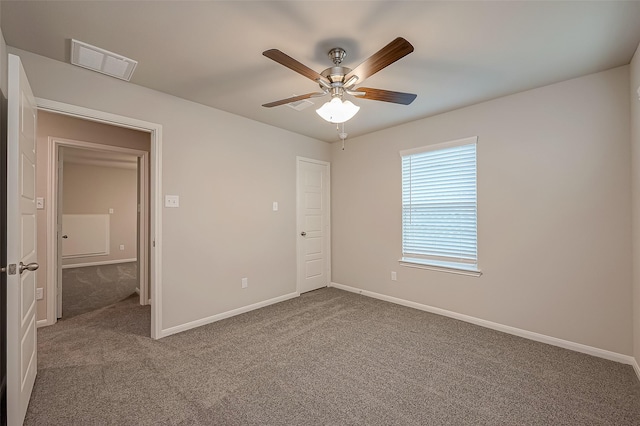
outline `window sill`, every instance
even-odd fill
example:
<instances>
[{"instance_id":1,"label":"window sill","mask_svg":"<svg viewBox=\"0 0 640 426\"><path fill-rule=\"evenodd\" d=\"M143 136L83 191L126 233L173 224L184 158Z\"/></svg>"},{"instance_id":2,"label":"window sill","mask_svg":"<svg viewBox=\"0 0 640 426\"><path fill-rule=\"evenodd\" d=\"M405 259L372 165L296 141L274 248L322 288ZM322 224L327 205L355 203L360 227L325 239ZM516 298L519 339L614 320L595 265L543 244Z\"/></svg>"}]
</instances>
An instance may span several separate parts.
<instances>
[{"instance_id":1,"label":"window sill","mask_svg":"<svg viewBox=\"0 0 640 426\"><path fill-rule=\"evenodd\" d=\"M398 261L401 266L444 272L477 277L481 276L482 272L478 269L476 265L470 265L454 263L411 258L403 258Z\"/></svg>"}]
</instances>

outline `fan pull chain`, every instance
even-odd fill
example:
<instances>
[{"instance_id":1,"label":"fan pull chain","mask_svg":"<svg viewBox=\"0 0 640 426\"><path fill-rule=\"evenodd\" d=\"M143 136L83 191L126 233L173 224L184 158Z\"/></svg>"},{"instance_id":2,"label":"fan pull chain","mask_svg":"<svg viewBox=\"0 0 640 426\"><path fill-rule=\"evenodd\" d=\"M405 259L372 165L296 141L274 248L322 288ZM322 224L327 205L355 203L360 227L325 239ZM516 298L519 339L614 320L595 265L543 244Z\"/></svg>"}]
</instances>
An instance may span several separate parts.
<instances>
[{"instance_id":1,"label":"fan pull chain","mask_svg":"<svg viewBox=\"0 0 640 426\"><path fill-rule=\"evenodd\" d=\"M342 132L340 132L339 125L339 124L336 125L336 129L338 133L339 138L342 140L342 150L346 149L345 148L345 140L349 134L345 133L344 126L344 121L342 124Z\"/></svg>"}]
</instances>

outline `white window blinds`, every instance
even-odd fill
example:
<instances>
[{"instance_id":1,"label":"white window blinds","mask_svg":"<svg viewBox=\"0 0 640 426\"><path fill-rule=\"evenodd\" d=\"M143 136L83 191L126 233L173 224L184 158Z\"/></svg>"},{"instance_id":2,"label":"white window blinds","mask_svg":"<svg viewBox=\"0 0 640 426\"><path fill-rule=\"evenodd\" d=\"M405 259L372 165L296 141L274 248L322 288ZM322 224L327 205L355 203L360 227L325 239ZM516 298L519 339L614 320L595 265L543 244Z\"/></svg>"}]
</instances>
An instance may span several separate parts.
<instances>
[{"instance_id":1,"label":"white window blinds","mask_svg":"<svg viewBox=\"0 0 640 426\"><path fill-rule=\"evenodd\" d=\"M419 149L401 152L402 162L402 188L403 260L412 259L435 263L477 265L477 205L476 182L476 146L477 138L475 137Z\"/></svg>"}]
</instances>

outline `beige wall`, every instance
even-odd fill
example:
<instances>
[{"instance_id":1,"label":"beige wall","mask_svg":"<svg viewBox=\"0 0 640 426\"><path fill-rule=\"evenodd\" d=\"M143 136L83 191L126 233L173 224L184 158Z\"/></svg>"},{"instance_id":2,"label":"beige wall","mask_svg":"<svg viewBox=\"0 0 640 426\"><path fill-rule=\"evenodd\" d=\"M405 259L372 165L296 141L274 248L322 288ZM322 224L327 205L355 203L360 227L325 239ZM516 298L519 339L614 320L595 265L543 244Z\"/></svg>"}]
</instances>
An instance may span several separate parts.
<instances>
[{"instance_id":1,"label":"beige wall","mask_svg":"<svg viewBox=\"0 0 640 426\"><path fill-rule=\"evenodd\" d=\"M110 209L114 209L109 218L109 255L77 257L67 259L63 259L63 265L80 265L85 263L106 262L135 259L137 255L137 170L70 163L65 162L64 166L63 193L63 214L109 214ZM119 245L124 245L124 250L119 249Z\"/></svg>"},{"instance_id":2,"label":"beige wall","mask_svg":"<svg viewBox=\"0 0 640 426\"><path fill-rule=\"evenodd\" d=\"M162 209L162 258L161 265L163 302L162 307L162 330L294 292L296 288L296 217L295 213L296 179L296 155L328 161L330 157L330 146L325 143L201 105L19 50L10 50L20 55L36 96L161 124L162 128L162 193L180 196L180 208ZM242 277L249 277L249 288L241 289ZM273 201L279 202L279 212L272 212Z\"/></svg>"},{"instance_id":3,"label":"beige wall","mask_svg":"<svg viewBox=\"0 0 640 426\"><path fill-rule=\"evenodd\" d=\"M146 132L114 126L54 113L43 111L38 111L38 131L39 143L42 138L55 137L77 141L88 142L112 146L134 149L141 151L150 151L150 135Z\"/></svg>"},{"instance_id":4,"label":"beige wall","mask_svg":"<svg viewBox=\"0 0 640 426\"><path fill-rule=\"evenodd\" d=\"M632 354L630 173L628 65L616 69L509 96L346 141L346 150L332 146L332 277L335 282L610 351L628 355ZM401 255L401 173L400 150L478 135L478 235L480 278L402 267L397 263ZM390 281L390 271L397 271L397 282Z\"/></svg>"},{"instance_id":5,"label":"beige wall","mask_svg":"<svg viewBox=\"0 0 640 426\"><path fill-rule=\"evenodd\" d=\"M632 169L632 181L633 207L632 211L633 223L633 257L634 261L633 276L633 324L634 346L633 354L638 364L640 364L640 102L637 91L640 87L640 46L639 46L632 60L630 67L630 101L631 123Z\"/></svg>"},{"instance_id":6,"label":"beige wall","mask_svg":"<svg viewBox=\"0 0 640 426\"><path fill-rule=\"evenodd\" d=\"M347 141L347 150L239 117L28 53L8 48L21 56L36 96L163 124L163 193L181 195L180 209L163 209L163 329L289 293L295 289L295 155L332 161L333 281L618 353L633 354L631 287L631 222L629 66L502 98ZM479 257L484 276L477 278L399 267L400 247L400 150L474 135L479 136ZM240 277L250 277L250 289L240 289ZM281 203L278 214L270 210L272 200ZM388 280L391 270L398 271L398 282Z\"/></svg>"},{"instance_id":7,"label":"beige wall","mask_svg":"<svg viewBox=\"0 0 640 426\"><path fill-rule=\"evenodd\" d=\"M47 180L51 173L49 169L48 152L49 137L108 145L147 151L150 149L150 135L144 132L112 126L62 115L40 111L38 115L37 154L37 177L36 188L37 196L45 198L45 209L37 211L38 242L37 240L38 260L40 267L37 277L37 287L43 289L44 298L38 301L38 320L46 319L47 282L47 259L46 255L47 243L47 219L52 203L46 199L47 193Z\"/></svg>"}]
</instances>

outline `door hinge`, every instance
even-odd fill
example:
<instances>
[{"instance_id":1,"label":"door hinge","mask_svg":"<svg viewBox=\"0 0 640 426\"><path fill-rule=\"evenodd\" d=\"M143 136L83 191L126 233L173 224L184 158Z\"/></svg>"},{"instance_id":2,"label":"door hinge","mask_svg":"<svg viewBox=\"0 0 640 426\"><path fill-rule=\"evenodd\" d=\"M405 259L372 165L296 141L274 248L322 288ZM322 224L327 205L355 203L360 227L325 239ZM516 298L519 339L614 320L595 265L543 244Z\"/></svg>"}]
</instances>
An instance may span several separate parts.
<instances>
[{"instance_id":1,"label":"door hinge","mask_svg":"<svg viewBox=\"0 0 640 426\"><path fill-rule=\"evenodd\" d=\"M0 268L0 272L5 273L3 272L7 272L9 276L10 275L15 275L17 270L17 265L15 264L10 264L6 267L4 267Z\"/></svg>"}]
</instances>

